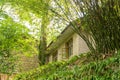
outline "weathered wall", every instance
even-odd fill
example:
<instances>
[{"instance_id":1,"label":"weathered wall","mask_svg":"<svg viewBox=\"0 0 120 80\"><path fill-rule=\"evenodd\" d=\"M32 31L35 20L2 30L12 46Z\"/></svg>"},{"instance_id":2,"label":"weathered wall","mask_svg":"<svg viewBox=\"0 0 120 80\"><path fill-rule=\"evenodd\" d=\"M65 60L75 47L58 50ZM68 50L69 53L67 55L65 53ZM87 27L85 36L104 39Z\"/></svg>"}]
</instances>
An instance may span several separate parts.
<instances>
[{"instance_id":1,"label":"weathered wall","mask_svg":"<svg viewBox=\"0 0 120 80\"><path fill-rule=\"evenodd\" d=\"M79 36L78 41L79 46L77 47L79 48L78 51L79 51L78 54L83 53L85 53L89 51L89 49L87 45L83 39L78 35Z\"/></svg>"},{"instance_id":2,"label":"weathered wall","mask_svg":"<svg viewBox=\"0 0 120 80\"><path fill-rule=\"evenodd\" d=\"M49 62L52 62L52 53L49 57Z\"/></svg>"},{"instance_id":3,"label":"weathered wall","mask_svg":"<svg viewBox=\"0 0 120 80\"><path fill-rule=\"evenodd\" d=\"M79 43L78 45L79 41L79 36L76 34L74 34L73 37L73 55L71 56L78 55L79 51Z\"/></svg>"},{"instance_id":4,"label":"weathered wall","mask_svg":"<svg viewBox=\"0 0 120 80\"><path fill-rule=\"evenodd\" d=\"M35 55L31 57L25 56L23 55L22 57L21 55L18 61L18 72L23 72L31 70L38 67L39 65L38 55ZM19 66L20 66L20 67L19 68Z\"/></svg>"},{"instance_id":5,"label":"weathered wall","mask_svg":"<svg viewBox=\"0 0 120 80\"><path fill-rule=\"evenodd\" d=\"M58 61L62 60L63 59L62 56L63 55L65 51L64 52L65 47L65 43L63 43L58 49Z\"/></svg>"}]
</instances>

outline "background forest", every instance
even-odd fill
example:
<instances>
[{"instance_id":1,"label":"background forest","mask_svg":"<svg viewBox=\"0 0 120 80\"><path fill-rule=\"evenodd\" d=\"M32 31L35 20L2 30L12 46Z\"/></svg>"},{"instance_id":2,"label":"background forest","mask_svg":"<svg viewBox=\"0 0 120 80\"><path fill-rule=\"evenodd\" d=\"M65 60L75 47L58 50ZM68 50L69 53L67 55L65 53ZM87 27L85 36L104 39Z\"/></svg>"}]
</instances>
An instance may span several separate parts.
<instances>
[{"instance_id":1,"label":"background forest","mask_svg":"<svg viewBox=\"0 0 120 80\"><path fill-rule=\"evenodd\" d=\"M0 3L0 74L8 74L10 75L15 74L19 74L15 78L15 80L70 80L77 80L81 79L86 80L120 80L120 67L120 42L119 44L120 38L120 0L1 0ZM90 50L90 52L85 55L81 55L77 57L73 57L71 60L60 62L55 62L45 65L46 54L49 49L46 47L52 42L56 41L57 37L65 28L65 27L70 24L74 32L75 32L85 41L87 45ZM77 60L81 60L84 58L86 59L80 64L73 65ZM101 60L103 56L108 57ZM72 64L72 69L70 71L70 68ZM89 57L87 61L86 57ZM27 67L31 65L33 67ZM46 71L49 74L45 74ZM105 75L102 77L100 76Z\"/></svg>"}]
</instances>

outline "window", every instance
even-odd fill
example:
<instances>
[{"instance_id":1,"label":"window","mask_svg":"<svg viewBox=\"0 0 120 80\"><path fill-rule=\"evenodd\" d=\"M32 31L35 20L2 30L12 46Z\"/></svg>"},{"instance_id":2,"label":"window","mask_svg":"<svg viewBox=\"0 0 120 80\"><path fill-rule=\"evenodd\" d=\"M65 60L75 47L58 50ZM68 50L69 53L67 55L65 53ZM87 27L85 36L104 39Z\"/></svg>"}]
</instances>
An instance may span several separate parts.
<instances>
[{"instance_id":1,"label":"window","mask_svg":"<svg viewBox=\"0 0 120 80\"><path fill-rule=\"evenodd\" d=\"M62 48L62 59L64 59L68 58L67 51L66 53L66 48Z\"/></svg>"},{"instance_id":2,"label":"window","mask_svg":"<svg viewBox=\"0 0 120 80\"><path fill-rule=\"evenodd\" d=\"M66 44L66 51L68 58L72 55L73 55L73 39L70 39Z\"/></svg>"},{"instance_id":3,"label":"window","mask_svg":"<svg viewBox=\"0 0 120 80\"><path fill-rule=\"evenodd\" d=\"M53 54L52 57L52 61L57 61L58 57L58 53L57 52Z\"/></svg>"},{"instance_id":4,"label":"window","mask_svg":"<svg viewBox=\"0 0 120 80\"><path fill-rule=\"evenodd\" d=\"M47 55L46 58L46 63L50 63L49 62L50 55Z\"/></svg>"},{"instance_id":5,"label":"window","mask_svg":"<svg viewBox=\"0 0 120 80\"><path fill-rule=\"evenodd\" d=\"M66 41L65 48L63 48L62 53L63 51L62 58L64 59L68 58L67 59L72 55L73 55L73 39L70 39L67 43Z\"/></svg>"}]
</instances>

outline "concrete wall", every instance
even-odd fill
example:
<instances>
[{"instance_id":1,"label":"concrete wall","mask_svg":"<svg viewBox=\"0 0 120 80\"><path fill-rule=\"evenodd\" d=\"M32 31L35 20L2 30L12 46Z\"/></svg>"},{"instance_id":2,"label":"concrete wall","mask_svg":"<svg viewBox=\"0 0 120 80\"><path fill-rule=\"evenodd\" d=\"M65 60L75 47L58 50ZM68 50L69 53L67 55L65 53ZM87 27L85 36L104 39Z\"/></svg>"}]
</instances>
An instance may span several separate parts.
<instances>
[{"instance_id":1,"label":"concrete wall","mask_svg":"<svg viewBox=\"0 0 120 80\"><path fill-rule=\"evenodd\" d=\"M85 53L89 51L89 49L87 45L83 39L77 34L75 33L73 36L73 55L78 55L82 53Z\"/></svg>"},{"instance_id":2,"label":"concrete wall","mask_svg":"<svg viewBox=\"0 0 120 80\"><path fill-rule=\"evenodd\" d=\"M49 57L49 62L52 62L52 53Z\"/></svg>"},{"instance_id":3,"label":"concrete wall","mask_svg":"<svg viewBox=\"0 0 120 80\"><path fill-rule=\"evenodd\" d=\"M58 61L62 60L63 59L63 55L65 51L65 43L63 43L58 49Z\"/></svg>"},{"instance_id":4,"label":"concrete wall","mask_svg":"<svg viewBox=\"0 0 120 80\"><path fill-rule=\"evenodd\" d=\"M73 37L73 56L76 55L78 55L79 51L79 36L76 34L74 34Z\"/></svg>"},{"instance_id":5,"label":"concrete wall","mask_svg":"<svg viewBox=\"0 0 120 80\"><path fill-rule=\"evenodd\" d=\"M79 46L78 46L79 48L78 52L79 50L78 54L85 53L90 51L87 45L84 40L80 37L79 38L78 42Z\"/></svg>"}]
</instances>

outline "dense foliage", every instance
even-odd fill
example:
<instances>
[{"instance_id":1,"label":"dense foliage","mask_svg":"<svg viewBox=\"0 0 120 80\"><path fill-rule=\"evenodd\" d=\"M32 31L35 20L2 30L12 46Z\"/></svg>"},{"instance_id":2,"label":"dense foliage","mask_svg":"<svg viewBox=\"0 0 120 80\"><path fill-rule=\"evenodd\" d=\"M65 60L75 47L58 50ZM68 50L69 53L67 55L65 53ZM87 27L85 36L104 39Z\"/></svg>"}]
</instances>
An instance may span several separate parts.
<instances>
[{"instance_id":1,"label":"dense foliage","mask_svg":"<svg viewBox=\"0 0 120 80\"><path fill-rule=\"evenodd\" d=\"M25 21L23 20L30 22L28 23L32 25L29 26L34 26L33 31L33 33L36 33L34 37L36 37L38 41L39 46L38 47L39 57L38 55L39 61L39 63L43 65L44 63L45 65L45 56L47 55L45 55L47 47L47 43L49 43L53 40L54 40L56 36L59 32L56 32L61 30L57 28L61 28L59 26L59 24L60 24L61 26L61 22L60 19L57 19L56 16L53 15L53 13L51 13L49 9L51 4L54 1L50 0L38 0L40 1L32 0L19 0L21 1L15 0L4 0L0 2L3 3L2 6L7 5L11 7L11 8L15 10L14 12L19 16L20 20ZM58 25L58 22L57 24L57 26L55 21L59 22L59 23ZM55 24L55 25L53 28L52 25L53 25ZM36 28L34 27L37 26ZM8 8L7 6L6 8ZM53 22L54 20L54 24ZM8 3L10 4L7 4Z\"/></svg>"},{"instance_id":2,"label":"dense foliage","mask_svg":"<svg viewBox=\"0 0 120 80\"><path fill-rule=\"evenodd\" d=\"M52 10L54 13L65 21L71 22L71 26L76 33L77 33L84 39L88 46L91 51L96 51L100 53L108 53L112 51L115 52L115 50L119 49L120 47L119 41L120 39L119 34L120 36L120 31L119 33L120 27L120 0L86 0L65 0L57 1L59 0L54 0L56 5L60 10L60 11L52 9ZM72 22L77 19L79 20L76 22ZM58 12L60 12L61 10L62 14Z\"/></svg>"},{"instance_id":3,"label":"dense foliage","mask_svg":"<svg viewBox=\"0 0 120 80\"><path fill-rule=\"evenodd\" d=\"M46 34L51 32L47 32L49 24L50 26L51 24L50 23L59 25L58 22L62 25L65 20L67 24L68 23L73 26L71 26L75 32L79 34L86 43L91 51L94 51L95 54L86 55L87 57L85 61L81 62L84 57L86 56L77 56L72 59L68 61L64 61L51 63L47 64L29 72L23 73L19 75L14 79L19 80L27 80L32 80L36 79L41 80L59 80L57 79L66 80L75 80L73 79L80 80L78 79L87 80L92 79L92 80L96 79L105 80L119 80L120 78L120 52L116 53L116 51L120 49L120 42L119 44L120 39L119 34L120 36L120 0L38 0L40 1L32 0L4 0L0 1L0 10L1 8L0 14L0 64L1 62L0 68L0 72L5 73L9 73L13 72L15 60L16 59L15 54L21 53L21 50L22 49L26 49L31 48L30 52L32 52L32 49L29 45L34 45L39 43L39 59L41 64L45 64L45 54L47 49L46 40L48 38ZM26 20L35 26L37 26L37 30L32 32L38 33L40 34L39 36L35 35L34 37L38 36L37 37L37 39L35 43L30 42L29 38L31 38L30 34L28 37L28 29L22 25L17 23L13 19L15 18L11 18L9 14L2 15L2 11L6 11L3 9L7 9L10 7L14 9L15 10L13 10L20 20ZM56 20L54 19L60 19L56 22L53 22ZM27 39L28 45L26 43L25 39ZM105 58L107 56L106 54L107 52L109 57ZM24 21L20 21L23 24ZM100 54L100 53L104 53L105 54ZM102 59L101 55L103 55ZM22 52L23 54L25 51ZM2 19L1 16L3 17Z\"/></svg>"},{"instance_id":4,"label":"dense foliage","mask_svg":"<svg viewBox=\"0 0 120 80\"><path fill-rule=\"evenodd\" d=\"M40 67L36 69L29 72L23 73L16 76L15 80L119 80L120 78L120 52L117 53L111 57L110 56L104 59L100 59L100 58L95 60L95 57L93 60L93 55L91 53L85 54L83 54L79 56L75 56L69 60L67 61L56 62L50 63L46 65Z\"/></svg>"},{"instance_id":5,"label":"dense foliage","mask_svg":"<svg viewBox=\"0 0 120 80\"><path fill-rule=\"evenodd\" d=\"M16 63L18 55L23 52L25 53L28 49L32 49L32 47L29 47L33 45L28 42L31 42L30 37L30 35L28 33L29 29L24 26L16 22L3 11L1 9L0 14L0 19L1 17L0 24L0 73L7 73L7 74L9 73L10 74L16 71Z\"/></svg>"},{"instance_id":6,"label":"dense foliage","mask_svg":"<svg viewBox=\"0 0 120 80\"><path fill-rule=\"evenodd\" d=\"M86 9L82 11L85 11L84 16L84 27L85 27L84 29L89 31L89 35L91 35L94 41L94 43L92 43L95 47L99 53L108 53L113 51L113 54L116 50L120 49L120 45L119 43L120 39L119 35L120 35L119 29L120 30L120 3L119 5L120 1L118 0L95 0L94 2L90 1L89 1L86 3L84 2ZM89 4L91 5L88 5Z\"/></svg>"}]
</instances>

